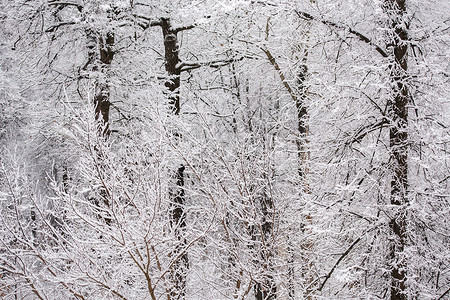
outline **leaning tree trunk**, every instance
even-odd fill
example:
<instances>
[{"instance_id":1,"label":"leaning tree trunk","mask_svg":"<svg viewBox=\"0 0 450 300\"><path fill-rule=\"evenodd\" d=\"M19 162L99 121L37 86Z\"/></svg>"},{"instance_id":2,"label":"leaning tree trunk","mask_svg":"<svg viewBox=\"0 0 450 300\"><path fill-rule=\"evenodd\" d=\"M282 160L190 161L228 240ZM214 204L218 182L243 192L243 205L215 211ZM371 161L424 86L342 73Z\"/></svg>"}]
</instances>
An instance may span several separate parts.
<instances>
[{"instance_id":1,"label":"leaning tree trunk","mask_svg":"<svg viewBox=\"0 0 450 300\"><path fill-rule=\"evenodd\" d=\"M307 179L309 168L310 153L308 146L309 125L308 124L308 110L306 105L307 95L307 90L306 81L308 70L306 63L309 49L307 43L303 52L302 63L297 74L297 85L295 89L290 85L275 58L267 48L261 48L266 55L270 63L278 73L281 81L295 104L297 117L297 131L299 136L296 141L298 160L298 166L297 170L301 184L301 193L305 195L310 193L310 188ZM306 286L304 293L307 299L312 299L313 295L313 286L314 278L312 273L313 263L310 256L312 252L314 244L311 240L305 239L301 246L302 258L302 265L301 276ZM296 278L295 263L296 252L293 245L291 233L288 237L287 254L288 254L287 267L287 279L288 299L292 300L296 299L295 282ZM303 229L312 222L311 216L307 215L304 220L301 220ZM268 40L269 32L269 19L266 26L266 41ZM306 34L306 39L309 40L309 29Z\"/></svg>"},{"instance_id":2,"label":"leaning tree trunk","mask_svg":"<svg viewBox=\"0 0 450 300\"><path fill-rule=\"evenodd\" d=\"M388 116L392 122L390 128L389 134L390 144L390 162L392 166L392 173L390 198L390 202L394 210L390 224L394 239L391 246L390 255L391 285L390 290L391 300L407 300L406 275L406 262L403 256L405 247L407 243L407 215L408 195L407 193L408 185L408 111L407 106L409 102L409 93L407 79L408 37L406 19L406 9L405 0L384 0L384 9L389 18L389 22L388 26L389 32L388 47L390 46L392 50L392 61L389 67L390 75L390 79L393 91L392 97L388 103Z\"/></svg>"},{"instance_id":3,"label":"leaning tree trunk","mask_svg":"<svg viewBox=\"0 0 450 300\"><path fill-rule=\"evenodd\" d=\"M175 235L177 242L175 249L171 255L174 261L171 271L171 278L173 286L170 293L171 299L185 299L186 295L186 275L189 263L187 253L184 249L187 243L184 236L186 225L186 218L184 209L185 203L184 178L185 165L180 165L175 172L174 186L172 186L169 192L170 202L170 223ZM179 57L177 34L178 31L171 26L170 18L160 18L160 24L163 33L165 53L165 66L168 76L165 85L168 91L168 97L170 110L172 114L179 115L180 111L180 98L179 94L181 69L176 65L180 62ZM177 140L181 137L179 133L175 132L174 136Z\"/></svg>"}]
</instances>

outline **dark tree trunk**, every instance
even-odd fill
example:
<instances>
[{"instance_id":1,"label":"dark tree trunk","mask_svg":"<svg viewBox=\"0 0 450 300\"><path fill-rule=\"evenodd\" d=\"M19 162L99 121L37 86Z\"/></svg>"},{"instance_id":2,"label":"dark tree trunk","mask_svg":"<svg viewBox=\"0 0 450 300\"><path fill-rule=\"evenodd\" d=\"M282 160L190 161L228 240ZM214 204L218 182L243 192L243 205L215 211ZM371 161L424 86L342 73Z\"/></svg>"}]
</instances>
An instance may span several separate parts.
<instances>
[{"instance_id":1,"label":"dark tree trunk","mask_svg":"<svg viewBox=\"0 0 450 300\"><path fill-rule=\"evenodd\" d=\"M306 77L308 70L306 65L302 65L297 75L298 83L298 91L299 95L296 97L295 102L297 110L297 127L300 137L297 141L297 148L299 160L299 166L298 170L300 178L305 185L305 178L308 172L309 151L307 145L307 137L309 133L309 128L307 120L308 116L307 108L305 104L306 100L306 88L305 83ZM303 191L309 191L309 186L303 186Z\"/></svg>"},{"instance_id":2,"label":"dark tree trunk","mask_svg":"<svg viewBox=\"0 0 450 300\"><path fill-rule=\"evenodd\" d=\"M110 87L108 82L109 70L115 53L113 48L114 46L115 36L113 32L108 32L105 37L98 35L99 54L98 56L99 60L99 64L94 64L95 71L100 71L104 74L105 78L103 78L98 82L96 83L95 90L94 105L95 103L95 114L96 120L100 121L102 128L102 134L106 137L110 136L109 123L110 99Z\"/></svg>"},{"instance_id":3,"label":"dark tree trunk","mask_svg":"<svg viewBox=\"0 0 450 300\"><path fill-rule=\"evenodd\" d=\"M271 300L276 299L277 288L275 280L273 276L274 266L273 258L274 250L272 245L274 240L272 238L274 226L273 221L273 200L268 195L264 194L260 200L262 218L260 243L261 241L261 248L259 253L260 259L256 262L263 265L263 271L264 273L260 282L255 283L254 287L255 299L258 300ZM255 234L258 230L254 230Z\"/></svg>"},{"instance_id":4,"label":"dark tree trunk","mask_svg":"<svg viewBox=\"0 0 450 300\"><path fill-rule=\"evenodd\" d=\"M296 98L297 118L297 122L299 137L297 140L297 147L299 164L298 171L302 186L302 193L306 194L310 194L310 188L307 179L309 168L310 153L308 147L309 124L308 123L308 112L306 104L307 90L306 83L305 83L308 70L307 66L304 64L300 66L297 76L298 84L298 97ZM311 224L312 220L311 215L305 215L302 226L303 228L302 233L305 238L301 245L302 253L302 276L305 287L304 294L306 300L313 299L313 292L314 288L313 284L314 280L312 273L313 263L310 256L313 251L314 244L310 239L306 238L308 236L307 227ZM302 62L306 62L307 50ZM290 299L295 299L295 297L291 297ZM290 292L290 294L296 294Z\"/></svg>"},{"instance_id":5,"label":"dark tree trunk","mask_svg":"<svg viewBox=\"0 0 450 300\"><path fill-rule=\"evenodd\" d=\"M309 133L308 118L308 111L306 105L306 87L305 82L308 70L306 64L306 60L308 53L308 47L304 51L303 62L297 75L298 83L297 89L293 89L289 83L273 55L266 49L262 49L265 53L269 61L278 73L282 83L295 103L297 111L297 128L299 137L296 141L298 158L298 172L302 187L302 193L310 193L309 185L306 180L310 155L307 144L308 144L307 137ZM302 276L307 287L304 294L311 295L306 299L312 299L312 284L314 279L310 271L312 268L312 263L309 257L313 247L313 243L309 241L305 241L302 246L303 261ZM295 256L295 250L292 244L290 235L288 237L288 244L287 248L288 256L287 276L288 282L287 286L288 290L288 299L295 299L295 270L294 266ZM307 216L303 224L309 224L311 221L311 217ZM266 38L267 40L269 29L269 21L266 28ZM291 235L296 234L291 232Z\"/></svg>"},{"instance_id":6,"label":"dark tree trunk","mask_svg":"<svg viewBox=\"0 0 450 300\"><path fill-rule=\"evenodd\" d=\"M180 165L175 173L174 184L169 191L170 203L170 222L175 234L177 240L177 244L174 251L171 255L175 261L172 267L171 278L173 282L173 287L170 294L171 299L185 299L186 295L186 275L189 265L188 256L185 249L187 243L184 236L186 227L186 218L184 209L185 203L184 178L185 165ZM168 96L170 111L175 115L179 115L180 111L180 98L179 94L181 70L177 66L180 61L179 56L177 36L177 31L171 25L170 19L166 18L160 18L160 24L163 33L165 53L165 66L168 76L165 85L168 91ZM181 138L180 134L175 131L174 135L177 139Z\"/></svg>"},{"instance_id":7,"label":"dark tree trunk","mask_svg":"<svg viewBox=\"0 0 450 300\"><path fill-rule=\"evenodd\" d=\"M172 111L174 115L179 115L180 111L180 99L179 95L180 81L180 76L181 70L176 66L180 62L179 57L177 35L177 31L172 28L171 25L170 19L165 18L161 18L161 25L163 33L165 52L165 67L168 74L168 78L165 84L169 92L169 104Z\"/></svg>"},{"instance_id":8,"label":"dark tree trunk","mask_svg":"<svg viewBox=\"0 0 450 300\"><path fill-rule=\"evenodd\" d=\"M95 119L99 122L101 134L107 138L110 134L109 125L110 99L110 88L108 80L109 70L115 54L114 49L115 36L113 32L109 31L105 36L101 36L99 33L92 29L86 29L88 56L88 60L83 69L94 72L99 72L102 74L101 78L94 78L95 82L94 98L95 112Z\"/></svg>"},{"instance_id":9,"label":"dark tree trunk","mask_svg":"<svg viewBox=\"0 0 450 300\"><path fill-rule=\"evenodd\" d=\"M273 276L273 253L274 249L273 249L268 245L272 244L266 240L266 246L262 243L261 238L258 233L259 229L254 226L253 225L250 229L252 233L252 238L253 244L250 248L256 249L255 254L256 256L254 262L257 267L262 265L261 269L263 273L259 280L255 281L253 288L255 296L255 300L273 300L277 298L277 288L275 280ZM270 226L270 232L271 232L274 223L264 221L261 227L262 227L263 233L269 229L268 226ZM261 243L262 245L258 247Z\"/></svg>"},{"instance_id":10,"label":"dark tree trunk","mask_svg":"<svg viewBox=\"0 0 450 300\"><path fill-rule=\"evenodd\" d=\"M273 200L267 192L268 187L266 186L263 191L256 196L254 200L256 212L260 221L256 224L248 226L248 232L251 238L251 242L247 246L253 251L253 261L254 265L258 270L258 277L253 279L253 289L255 300L273 300L277 298L277 285L274 276L275 269L274 264L274 258L276 250L273 237L274 231L274 204ZM257 187L253 183L250 187L250 195L253 195ZM266 180L270 180L268 172L261 177ZM249 132L253 132L253 127L249 120ZM248 154L247 159L251 161L255 158ZM249 143L253 143L253 138L251 138Z\"/></svg>"},{"instance_id":11,"label":"dark tree trunk","mask_svg":"<svg viewBox=\"0 0 450 300\"><path fill-rule=\"evenodd\" d=\"M115 36L113 32L109 31L103 37L96 29L89 28L85 31L87 40L88 60L82 69L94 73L100 73L100 76L96 75L91 76L94 83L94 93L95 119L97 122L99 134L105 138L108 138L110 134L109 124L110 100L110 88L109 84L110 68L115 54L114 50ZM99 187L98 195L91 200L95 206L110 208L110 198L108 193L106 187ZM104 220L107 225L111 225L112 221L112 216L108 213L104 213L98 212L98 218ZM101 152L96 149L98 158L102 156Z\"/></svg>"},{"instance_id":12,"label":"dark tree trunk","mask_svg":"<svg viewBox=\"0 0 450 300\"><path fill-rule=\"evenodd\" d=\"M390 257L391 261L391 287L390 292L391 296L391 300L406 300L407 296L405 283L406 279L406 262L402 257L404 253L404 249L407 243L407 213L408 197L407 193L408 185L408 113L409 93L407 80L408 39L406 18L406 9L405 0L384 0L384 9L389 17L389 22L388 26L389 32L388 48L391 47L393 52L393 58L389 68L390 74L390 78L393 89L393 94L388 103L388 116L391 120L390 135L390 161L393 173L391 181L391 186L390 203L395 208L390 223L390 227L394 235L394 239L391 249Z\"/></svg>"}]
</instances>

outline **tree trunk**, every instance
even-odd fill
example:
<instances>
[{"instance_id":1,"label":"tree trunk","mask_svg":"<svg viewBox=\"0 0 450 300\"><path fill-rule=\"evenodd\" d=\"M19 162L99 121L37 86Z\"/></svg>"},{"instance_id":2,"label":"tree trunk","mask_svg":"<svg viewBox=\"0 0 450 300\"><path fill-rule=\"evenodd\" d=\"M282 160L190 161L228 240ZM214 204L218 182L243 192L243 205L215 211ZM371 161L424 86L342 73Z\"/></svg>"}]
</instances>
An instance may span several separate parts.
<instances>
[{"instance_id":1,"label":"tree trunk","mask_svg":"<svg viewBox=\"0 0 450 300\"><path fill-rule=\"evenodd\" d=\"M302 193L305 195L310 193L310 188L307 179L309 168L310 153L308 147L308 136L309 132L308 117L308 111L306 105L306 87L305 82L308 71L307 65L302 64L297 75L298 81L298 90L299 94L296 100L298 132L300 136L297 140L297 147L299 163L298 171L302 186ZM305 286L304 294L306 300L313 299L313 284L314 280L312 272L313 264L310 256L313 251L313 242L307 238L307 231L306 227L311 224L312 220L311 215L306 215L302 223L304 240L302 244L302 276ZM304 62L306 62L307 52L305 50ZM295 300L295 297L290 298Z\"/></svg>"},{"instance_id":2,"label":"tree trunk","mask_svg":"<svg viewBox=\"0 0 450 300\"><path fill-rule=\"evenodd\" d=\"M110 96L110 88L108 80L109 70L115 53L113 47L114 47L115 37L114 33L110 31L103 37L92 29L87 29L86 33L88 41L87 45L88 51L88 61L84 68L94 72L100 72L102 76L99 78L95 78L94 102L95 108L95 119L99 122L101 134L105 137L109 137L110 133L109 126Z\"/></svg>"},{"instance_id":3,"label":"tree trunk","mask_svg":"<svg viewBox=\"0 0 450 300\"><path fill-rule=\"evenodd\" d=\"M271 300L276 299L277 288L274 276L273 255L274 253L272 236L274 227L273 220L273 200L265 192L260 199L262 222L260 232L261 236L260 239L261 247L259 251L259 258L256 263L263 265L263 272L262 280L255 283L254 287L255 299L258 300ZM255 227L253 233L252 239L257 240L258 233Z\"/></svg>"},{"instance_id":4,"label":"tree trunk","mask_svg":"<svg viewBox=\"0 0 450 300\"><path fill-rule=\"evenodd\" d=\"M172 267L171 276L173 283L173 287L170 294L171 299L185 299L186 295L186 275L189 265L188 256L184 249L187 243L184 235L186 227L186 218L184 209L185 203L184 178L185 165L180 165L175 173L174 185L169 192L170 202L170 222L175 234L177 240L177 244L174 251L171 255L175 261ZM179 57L177 36L177 32L171 25L170 18L160 18L160 24L163 33L165 53L165 66L168 76L165 85L168 91L168 96L170 111L175 115L179 115L180 111L180 98L179 94L180 82L180 76L181 70L176 66L180 62ZM174 133L175 138L180 139L181 137L179 133Z\"/></svg>"},{"instance_id":5,"label":"tree trunk","mask_svg":"<svg viewBox=\"0 0 450 300\"><path fill-rule=\"evenodd\" d=\"M295 102L297 110L297 127L300 137L297 141L297 147L299 162L298 172L300 177L303 182L303 191L309 193L309 187L305 180L308 172L309 156L310 156L309 151L307 145L307 137L309 133L309 128L307 120L308 116L307 108L305 104L306 100L306 88L305 83L306 77L308 70L306 65L301 65L299 71L297 75L298 81L298 91L299 95L296 97Z\"/></svg>"},{"instance_id":6,"label":"tree trunk","mask_svg":"<svg viewBox=\"0 0 450 300\"><path fill-rule=\"evenodd\" d=\"M390 227L394 236L394 240L391 246L390 260L391 278L391 289L390 287L391 300L406 300L407 296L405 283L406 279L406 264L403 251L407 243L407 214L408 196L407 192L408 186L408 114L407 104L409 103L409 93L407 81L408 36L407 32L405 0L384 0L384 9L389 18L388 28L390 37L388 41L388 47L391 46L393 53L393 60L389 66L390 78L393 89L393 94L388 103L388 116L392 122L389 133L390 145L390 162L392 166L392 173L390 198L390 202L394 209L390 223Z\"/></svg>"},{"instance_id":7,"label":"tree trunk","mask_svg":"<svg viewBox=\"0 0 450 300\"><path fill-rule=\"evenodd\" d=\"M104 37L96 30L92 28L87 28L86 32L88 55L88 60L83 68L88 71L95 73L99 73L101 75L93 75L94 85L94 93L95 119L97 123L99 134L105 138L108 138L110 134L109 124L110 100L110 87L109 85L110 67L115 54L114 49L115 36L113 32L109 30ZM106 209L111 206L108 194L105 187L100 187L98 198L91 199L96 207L101 207L101 201ZM108 213L106 214L98 212L99 219L103 219L107 225L111 225L112 221L112 216ZM98 157L101 157L101 153L97 151Z\"/></svg>"}]
</instances>

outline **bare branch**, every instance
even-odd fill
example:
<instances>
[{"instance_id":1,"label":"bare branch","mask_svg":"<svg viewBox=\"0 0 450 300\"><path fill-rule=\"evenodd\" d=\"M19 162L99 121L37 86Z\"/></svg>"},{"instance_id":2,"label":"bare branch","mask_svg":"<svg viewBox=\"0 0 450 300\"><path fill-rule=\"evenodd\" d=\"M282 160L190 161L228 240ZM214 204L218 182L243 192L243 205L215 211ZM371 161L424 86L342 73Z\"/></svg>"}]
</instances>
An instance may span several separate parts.
<instances>
[{"instance_id":1,"label":"bare branch","mask_svg":"<svg viewBox=\"0 0 450 300\"><path fill-rule=\"evenodd\" d=\"M134 15L134 17L140 19L144 20L144 22L139 22L138 25L145 30L146 29L150 27L161 26L161 21L156 19L141 15Z\"/></svg>"},{"instance_id":2,"label":"bare branch","mask_svg":"<svg viewBox=\"0 0 450 300\"><path fill-rule=\"evenodd\" d=\"M295 10L295 11L299 17L305 20L313 20L318 21L326 25L334 27L334 28L347 30L352 34L359 38L362 41L374 47L375 47L376 51L382 56L386 58L388 55L380 46L376 45L373 41L363 34L355 30L349 26L335 23L331 21L320 19L309 14L304 12L302 12Z\"/></svg>"},{"instance_id":3,"label":"bare branch","mask_svg":"<svg viewBox=\"0 0 450 300\"><path fill-rule=\"evenodd\" d=\"M200 24L202 24L205 19L208 19L212 17L209 15L207 15L203 17L195 22L195 23L188 25L179 26L172 29L175 33L177 33L181 31L192 29L199 25Z\"/></svg>"},{"instance_id":4,"label":"bare branch","mask_svg":"<svg viewBox=\"0 0 450 300\"><path fill-rule=\"evenodd\" d=\"M198 25L195 23L193 24L184 26L180 26L173 29L174 32L177 33L181 31L192 29L196 27Z\"/></svg>"},{"instance_id":5,"label":"bare branch","mask_svg":"<svg viewBox=\"0 0 450 300\"><path fill-rule=\"evenodd\" d=\"M80 12L83 8L83 4L77 1L66 1L52 0L48 0L48 5L55 5L69 6L73 6L77 7Z\"/></svg>"},{"instance_id":6,"label":"bare branch","mask_svg":"<svg viewBox=\"0 0 450 300\"><path fill-rule=\"evenodd\" d=\"M450 292L450 288L446 290L437 300L444 299L444 296Z\"/></svg>"},{"instance_id":7,"label":"bare branch","mask_svg":"<svg viewBox=\"0 0 450 300\"><path fill-rule=\"evenodd\" d=\"M260 1L262 0L258 1L252 0L251 3L252 4L259 4L265 6L269 6L278 7L278 4L272 3L274 2L264 1Z\"/></svg>"},{"instance_id":8,"label":"bare branch","mask_svg":"<svg viewBox=\"0 0 450 300\"><path fill-rule=\"evenodd\" d=\"M330 271L325 277L324 281L323 282L319 288L318 291L321 291L329 278L330 278L332 274L335 270L341 261L345 258L361 239L361 237L360 237L354 241L350 246L340 257Z\"/></svg>"},{"instance_id":9,"label":"bare branch","mask_svg":"<svg viewBox=\"0 0 450 300\"><path fill-rule=\"evenodd\" d=\"M59 27L70 25L73 25L77 23L72 21L70 22L63 22L56 24L53 25L49 27L44 31L46 32L52 32L56 31Z\"/></svg>"},{"instance_id":10,"label":"bare branch","mask_svg":"<svg viewBox=\"0 0 450 300\"><path fill-rule=\"evenodd\" d=\"M389 124L389 120L386 118L384 118L375 123L364 126L362 126L357 130L348 143L351 144L355 142L361 142L362 139L367 135L372 132L382 128L386 127L386 124Z\"/></svg>"},{"instance_id":11,"label":"bare branch","mask_svg":"<svg viewBox=\"0 0 450 300\"><path fill-rule=\"evenodd\" d=\"M225 59L221 59L206 61L186 61L180 62L177 66L177 70L178 68L181 72L199 68L203 66L208 66L212 68L219 68L227 65L233 62L239 61L244 59L247 56L242 56L240 57L234 57Z\"/></svg>"},{"instance_id":12,"label":"bare branch","mask_svg":"<svg viewBox=\"0 0 450 300\"><path fill-rule=\"evenodd\" d=\"M278 73L282 83L285 87L291 97L294 101L296 103L298 103L298 98L294 91L290 85L287 81L285 76L275 58L268 49L267 49L260 47L261 49L266 55L269 61Z\"/></svg>"}]
</instances>

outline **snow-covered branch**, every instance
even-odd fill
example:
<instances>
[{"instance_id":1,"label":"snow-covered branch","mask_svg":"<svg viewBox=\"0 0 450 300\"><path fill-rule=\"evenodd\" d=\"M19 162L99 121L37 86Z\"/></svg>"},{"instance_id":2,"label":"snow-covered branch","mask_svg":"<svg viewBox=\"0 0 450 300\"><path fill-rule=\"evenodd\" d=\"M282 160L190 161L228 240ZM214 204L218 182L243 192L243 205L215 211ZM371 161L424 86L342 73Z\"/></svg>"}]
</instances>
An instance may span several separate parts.
<instances>
[{"instance_id":1,"label":"snow-covered branch","mask_svg":"<svg viewBox=\"0 0 450 300\"><path fill-rule=\"evenodd\" d=\"M80 11L83 9L84 5L79 1L68 1L52 0L48 0L48 5L53 6L51 5L71 6L75 6Z\"/></svg>"},{"instance_id":2,"label":"snow-covered branch","mask_svg":"<svg viewBox=\"0 0 450 300\"><path fill-rule=\"evenodd\" d=\"M220 59L213 60L197 61L183 61L177 64L176 68L180 70L180 72L191 70L199 68L203 66L207 66L213 68L217 68L225 66L233 62L239 61L243 59L247 57L243 56L239 56L241 57L236 57Z\"/></svg>"},{"instance_id":3,"label":"snow-covered branch","mask_svg":"<svg viewBox=\"0 0 450 300\"><path fill-rule=\"evenodd\" d=\"M76 24L76 22L72 21L68 22L63 22L49 26L45 31L46 32L53 32L60 28L61 27L65 26L72 25Z\"/></svg>"},{"instance_id":4,"label":"snow-covered branch","mask_svg":"<svg viewBox=\"0 0 450 300\"><path fill-rule=\"evenodd\" d=\"M299 17L305 20L314 20L322 23L329 26L333 27L337 29L346 30L357 37L362 41L374 47L375 47L376 51L382 56L386 58L388 55L385 50L384 50L379 46L375 44L372 40L365 35L355 30L349 26L341 24L336 23L331 21L315 17L308 13L295 10L295 11Z\"/></svg>"}]
</instances>

